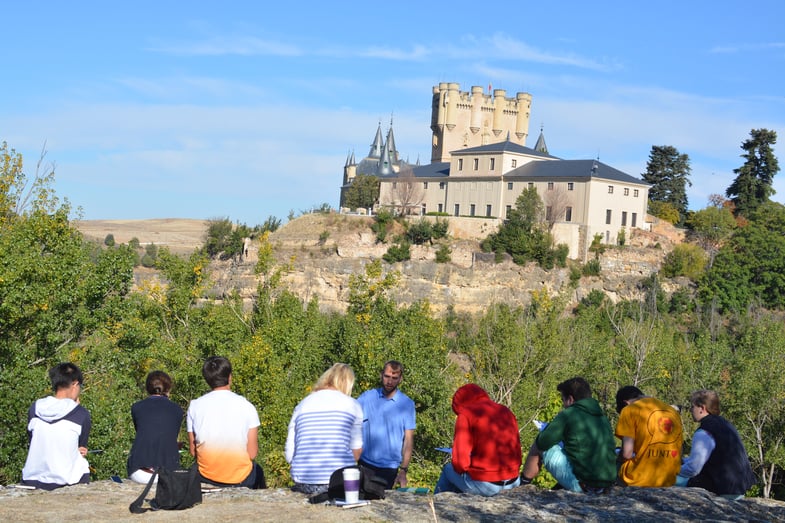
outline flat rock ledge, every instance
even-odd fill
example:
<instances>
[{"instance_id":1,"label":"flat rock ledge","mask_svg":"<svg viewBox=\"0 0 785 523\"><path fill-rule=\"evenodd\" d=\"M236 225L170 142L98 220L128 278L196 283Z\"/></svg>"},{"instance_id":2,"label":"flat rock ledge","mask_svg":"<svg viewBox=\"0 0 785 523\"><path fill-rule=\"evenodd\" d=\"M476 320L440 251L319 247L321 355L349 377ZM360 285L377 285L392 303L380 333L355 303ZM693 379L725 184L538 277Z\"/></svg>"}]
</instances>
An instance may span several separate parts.
<instances>
[{"instance_id":1,"label":"flat rock ledge","mask_svg":"<svg viewBox=\"0 0 785 523\"><path fill-rule=\"evenodd\" d=\"M516 488L492 498L446 493L433 496L393 491L383 500L373 500L369 506L347 509L326 505L310 505L305 496L283 488L255 491L243 488L228 489L204 495L203 503L185 511L159 511L136 515L129 513L128 506L141 492L144 486L128 482L97 481L87 485L80 485L49 492L0 487L0 521L60 522L65 521L271 521L317 521L321 523L354 522L514 522L522 521L563 522L677 522L700 521L723 522L768 522L785 521L785 503L758 498L729 501L701 489L656 489L616 488L601 496L584 495L565 491L549 491L530 486Z\"/></svg>"}]
</instances>

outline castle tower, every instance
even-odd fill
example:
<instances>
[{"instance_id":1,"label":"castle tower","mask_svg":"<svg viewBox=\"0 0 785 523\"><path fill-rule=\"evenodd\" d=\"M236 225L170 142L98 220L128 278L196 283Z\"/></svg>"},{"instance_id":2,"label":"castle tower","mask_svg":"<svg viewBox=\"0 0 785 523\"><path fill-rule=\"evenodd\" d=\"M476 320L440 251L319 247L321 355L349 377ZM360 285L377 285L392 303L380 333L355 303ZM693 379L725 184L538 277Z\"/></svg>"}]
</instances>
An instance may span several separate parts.
<instances>
[{"instance_id":1,"label":"castle tower","mask_svg":"<svg viewBox=\"0 0 785 523\"><path fill-rule=\"evenodd\" d=\"M432 133L432 151L431 162L445 162L450 160L450 152L458 149L485 145L504 141L509 132L512 142L524 146L527 139L532 96L527 93L517 93L515 98L507 98L505 89L497 89L485 94L482 87L473 86L470 92L461 92L459 83L442 83L433 87L431 125Z\"/></svg>"}]
</instances>

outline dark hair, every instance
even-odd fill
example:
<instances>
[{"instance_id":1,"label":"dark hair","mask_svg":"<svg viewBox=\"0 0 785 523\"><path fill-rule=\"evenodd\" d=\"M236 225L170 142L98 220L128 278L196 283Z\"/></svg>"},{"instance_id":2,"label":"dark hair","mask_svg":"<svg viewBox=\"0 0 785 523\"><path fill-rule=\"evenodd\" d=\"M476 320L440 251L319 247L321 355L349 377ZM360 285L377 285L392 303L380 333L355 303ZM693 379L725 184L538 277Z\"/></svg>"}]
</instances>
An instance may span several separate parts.
<instances>
[{"instance_id":1,"label":"dark hair","mask_svg":"<svg viewBox=\"0 0 785 523\"><path fill-rule=\"evenodd\" d=\"M709 414L720 415L720 403L718 395L714 390L699 390L692 393L690 399L691 405L698 406L703 406Z\"/></svg>"},{"instance_id":2,"label":"dark hair","mask_svg":"<svg viewBox=\"0 0 785 523\"><path fill-rule=\"evenodd\" d=\"M225 386L229 384L229 378L232 373L232 367L230 362L227 358L219 356L211 356L203 363L202 374L208 385L213 389Z\"/></svg>"},{"instance_id":3,"label":"dark hair","mask_svg":"<svg viewBox=\"0 0 785 523\"><path fill-rule=\"evenodd\" d=\"M81 386L83 382L83 376L79 367L72 363L68 362L64 362L54 366L48 372L53 391L57 392L58 390L70 388L74 382L78 382Z\"/></svg>"},{"instance_id":4,"label":"dark hair","mask_svg":"<svg viewBox=\"0 0 785 523\"><path fill-rule=\"evenodd\" d=\"M151 372L147 375L146 382L146 391L151 395L168 395L172 387L173 382L170 376L166 373L160 370L156 370Z\"/></svg>"},{"instance_id":5,"label":"dark hair","mask_svg":"<svg viewBox=\"0 0 785 523\"><path fill-rule=\"evenodd\" d=\"M389 360L383 365L382 374L388 366L393 372L397 372L403 375L404 371L403 364L396 360Z\"/></svg>"},{"instance_id":6,"label":"dark hair","mask_svg":"<svg viewBox=\"0 0 785 523\"><path fill-rule=\"evenodd\" d=\"M620 388L616 395L616 410L619 414L623 408L628 404L624 403L629 400L639 398L644 396L643 392L635 386L627 386Z\"/></svg>"},{"instance_id":7,"label":"dark hair","mask_svg":"<svg viewBox=\"0 0 785 523\"><path fill-rule=\"evenodd\" d=\"M573 397L574 401L578 401L582 399L590 398L592 394L591 389L587 381L581 377L575 377L558 384L557 389L561 394L563 398L571 396Z\"/></svg>"}]
</instances>

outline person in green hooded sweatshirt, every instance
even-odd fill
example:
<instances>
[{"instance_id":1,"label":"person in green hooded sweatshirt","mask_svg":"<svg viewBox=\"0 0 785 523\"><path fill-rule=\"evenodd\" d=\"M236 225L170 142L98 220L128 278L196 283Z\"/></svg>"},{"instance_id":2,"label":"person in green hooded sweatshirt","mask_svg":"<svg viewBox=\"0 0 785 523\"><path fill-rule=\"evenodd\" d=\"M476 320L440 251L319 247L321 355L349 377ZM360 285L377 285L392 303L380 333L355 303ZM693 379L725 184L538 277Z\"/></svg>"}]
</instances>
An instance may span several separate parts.
<instances>
[{"instance_id":1,"label":"person in green hooded sweatshirt","mask_svg":"<svg viewBox=\"0 0 785 523\"><path fill-rule=\"evenodd\" d=\"M582 377L575 377L560 383L557 388L561 395L564 408L538 435L531 447L525 462L521 479L522 484L529 483L539 472L543 464L563 488L576 492L601 493L615 482L617 473L616 464L615 441L609 420L602 410L598 402L593 398L589 384Z\"/></svg>"}]
</instances>

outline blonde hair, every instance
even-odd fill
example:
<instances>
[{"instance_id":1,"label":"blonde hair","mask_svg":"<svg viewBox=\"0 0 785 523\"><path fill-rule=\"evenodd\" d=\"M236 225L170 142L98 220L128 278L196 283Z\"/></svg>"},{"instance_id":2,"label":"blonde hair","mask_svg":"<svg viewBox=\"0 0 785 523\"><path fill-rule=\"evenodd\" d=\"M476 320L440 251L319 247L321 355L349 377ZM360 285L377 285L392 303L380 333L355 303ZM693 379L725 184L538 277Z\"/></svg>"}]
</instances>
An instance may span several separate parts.
<instances>
[{"instance_id":1,"label":"blonde hair","mask_svg":"<svg viewBox=\"0 0 785 523\"><path fill-rule=\"evenodd\" d=\"M354 372L348 364L342 363L336 363L322 374L315 384L312 390L314 392L321 390L332 388L336 389L345 394L350 396L354 384L355 378Z\"/></svg>"}]
</instances>

